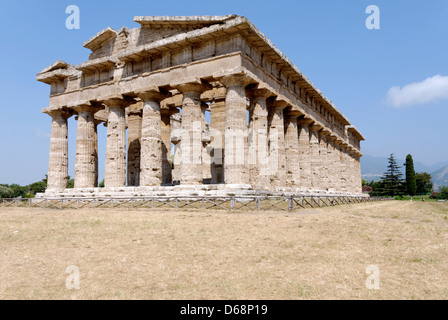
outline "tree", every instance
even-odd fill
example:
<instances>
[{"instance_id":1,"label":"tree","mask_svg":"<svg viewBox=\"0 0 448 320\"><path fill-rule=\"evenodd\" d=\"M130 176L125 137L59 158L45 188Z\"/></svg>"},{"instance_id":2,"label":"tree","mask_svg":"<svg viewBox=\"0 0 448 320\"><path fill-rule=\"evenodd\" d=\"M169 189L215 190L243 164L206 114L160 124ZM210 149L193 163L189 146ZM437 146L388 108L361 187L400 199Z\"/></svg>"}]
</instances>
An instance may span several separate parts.
<instances>
[{"instance_id":1,"label":"tree","mask_svg":"<svg viewBox=\"0 0 448 320\"><path fill-rule=\"evenodd\" d=\"M0 198L13 198L14 192L13 190L5 186L0 186Z\"/></svg>"},{"instance_id":2,"label":"tree","mask_svg":"<svg viewBox=\"0 0 448 320\"><path fill-rule=\"evenodd\" d=\"M431 193L433 189L433 184L431 180L432 178L430 174L425 172L421 173L416 173L416 194L422 195Z\"/></svg>"},{"instance_id":3,"label":"tree","mask_svg":"<svg viewBox=\"0 0 448 320\"><path fill-rule=\"evenodd\" d=\"M406 187L407 191L410 196L415 196L416 192L416 178L412 156L409 153L406 158L406 164L405 162L406 172Z\"/></svg>"},{"instance_id":4,"label":"tree","mask_svg":"<svg viewBox=\"0 0 448 320\"><path fill-rule=\"evenodd\" d=\"M439 186L439 191L436 196L436 199L441 199L448 200L448 186L441 186L440 188Z\"/></svg>"},{"instance_id":5,"label":"tree","mask_svg":"<svg viewBox=\"0 0 448 320\"><path fill-rule=\"evenodd\" d=\"M382 184L382 188L381 193L384 195L390 196L401 195L403 192L403 185L402 174L400 168L397 164L394 154L391 154L388 160L389 162L388 169L383 175L381 179Z\"/></svg>"}]
</instances>

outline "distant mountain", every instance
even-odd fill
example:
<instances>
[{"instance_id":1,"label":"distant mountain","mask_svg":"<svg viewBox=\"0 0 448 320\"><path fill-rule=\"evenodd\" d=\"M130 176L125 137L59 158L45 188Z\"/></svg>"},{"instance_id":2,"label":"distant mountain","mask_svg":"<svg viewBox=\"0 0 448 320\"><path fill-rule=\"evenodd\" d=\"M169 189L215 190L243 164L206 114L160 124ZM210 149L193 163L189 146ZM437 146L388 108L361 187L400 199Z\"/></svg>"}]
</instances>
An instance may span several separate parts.
<instances>
[{"instance_id":1,"label":"distant mountain","mask_svg":"<svg viewBox=\"0 0 448 320\"><path fill-rule=\"evenodd\" d=\"M364 155L361 159L361 166L362 178L368 181L375 180L379 180L387 169L388 163L388 157L376 157L368 155ZM433 179L433 183L436 184L436 179L434 175L438 173L445 168L445 176L448 180L448 161L440 162L430 166L428 166L414 159L414 168L416 172L424 172L431 173ZM406 161L404 159L397 159L397 163L402 169L403 176L405 172L404 162Z\"/></svg>"},{"instance_id":2,"label":"distant mountain","mask_svg":"<svg viewBox=\"0 0 448 320\"><path fill-rule=\"evenodd\" d=\"M434 185L434 189L436 189L441 186L448 186L448 165L446 165L446 166L439 169L431 173L432 179L432 181Z\"/></svg>"}]
</instances>

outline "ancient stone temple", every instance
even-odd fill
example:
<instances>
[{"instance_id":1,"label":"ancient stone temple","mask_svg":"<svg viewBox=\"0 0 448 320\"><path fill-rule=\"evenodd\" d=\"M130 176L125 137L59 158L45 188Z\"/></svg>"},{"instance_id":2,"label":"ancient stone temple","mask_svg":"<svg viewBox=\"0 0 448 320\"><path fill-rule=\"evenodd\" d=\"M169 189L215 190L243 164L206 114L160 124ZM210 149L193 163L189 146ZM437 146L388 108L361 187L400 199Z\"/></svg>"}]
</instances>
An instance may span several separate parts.
<instances>
[{"instance_id":1,"label":"ancient stone temple","mask_svg":"<svg viewBox=\"0 0 448 320\"><path fill-rule=\"evenodd\" d=\"M336 194L361 194L360 145L363 136L333 104L299 70L283 53L245 17L230 15L226 16L152 17L134 17L139 28L115 30L107 27L83 44L91 51L88 61L75 66L59 60L37 74L37 80L51 85L50 104L42 111L52 117L48 183L45 196L131 196L183 194L196 195L323 193ZM71 116L77 118L75 174L75 189L68 189L68 120ZM107 127L105 188L98 188L98 141L97 126L102 123Z\"/></svg>"}]
</instances>

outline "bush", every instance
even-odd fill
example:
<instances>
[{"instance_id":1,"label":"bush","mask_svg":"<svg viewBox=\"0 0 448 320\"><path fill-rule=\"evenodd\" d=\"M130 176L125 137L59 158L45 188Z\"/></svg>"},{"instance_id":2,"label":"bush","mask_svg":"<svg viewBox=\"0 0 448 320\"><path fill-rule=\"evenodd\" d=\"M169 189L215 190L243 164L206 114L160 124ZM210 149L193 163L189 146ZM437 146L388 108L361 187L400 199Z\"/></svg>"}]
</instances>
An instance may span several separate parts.
<instances>
[{"instance_id":1,"label":"bush","mask_svg":"<svg viewBox=\"0 0 448 320\"><path fill-rule=\"evenodd\" d=\"M441 199L448 200L448 186L441 186L443 187L439 187L439 191L437 195L437 199Z\"/></svg>"},{"instance_id":2,"label":"bush","mask_svg":"<svg viewBox=\"0 0 448 320\"><path fill-rule=\"evenodd\" d=\"M13 190L9 188L4 186L0 186L0 198L13 198L14 196L14 192Z\"/></svg>"}]
</instances>

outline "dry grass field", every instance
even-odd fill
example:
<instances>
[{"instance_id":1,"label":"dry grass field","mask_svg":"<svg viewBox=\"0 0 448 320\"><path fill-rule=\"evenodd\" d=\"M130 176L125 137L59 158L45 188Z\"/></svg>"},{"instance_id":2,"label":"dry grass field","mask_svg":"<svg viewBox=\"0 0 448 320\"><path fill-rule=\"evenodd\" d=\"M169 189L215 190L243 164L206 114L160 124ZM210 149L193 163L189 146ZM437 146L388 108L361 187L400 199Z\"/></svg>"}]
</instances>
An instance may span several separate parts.
<instances>
[{"instance_id":1,"label":"dry grass field","mask_svg":"<svg viewBox=\"0 0 448 320\"><path fill-rule=\"evenodd\" d=\"M367 203L319 209L309 209L291 213L270 212L252 213L216 211L198 212L155 211L119 209L51 210L27 208L0 208L0 299L448 299L448 203L394 202ZM367 290L366 285L366 267L375 264L380 270L380 290ZM76 265L80 272L80 290L66 289L66 267Z\"/></svg>"}]
</instances>

